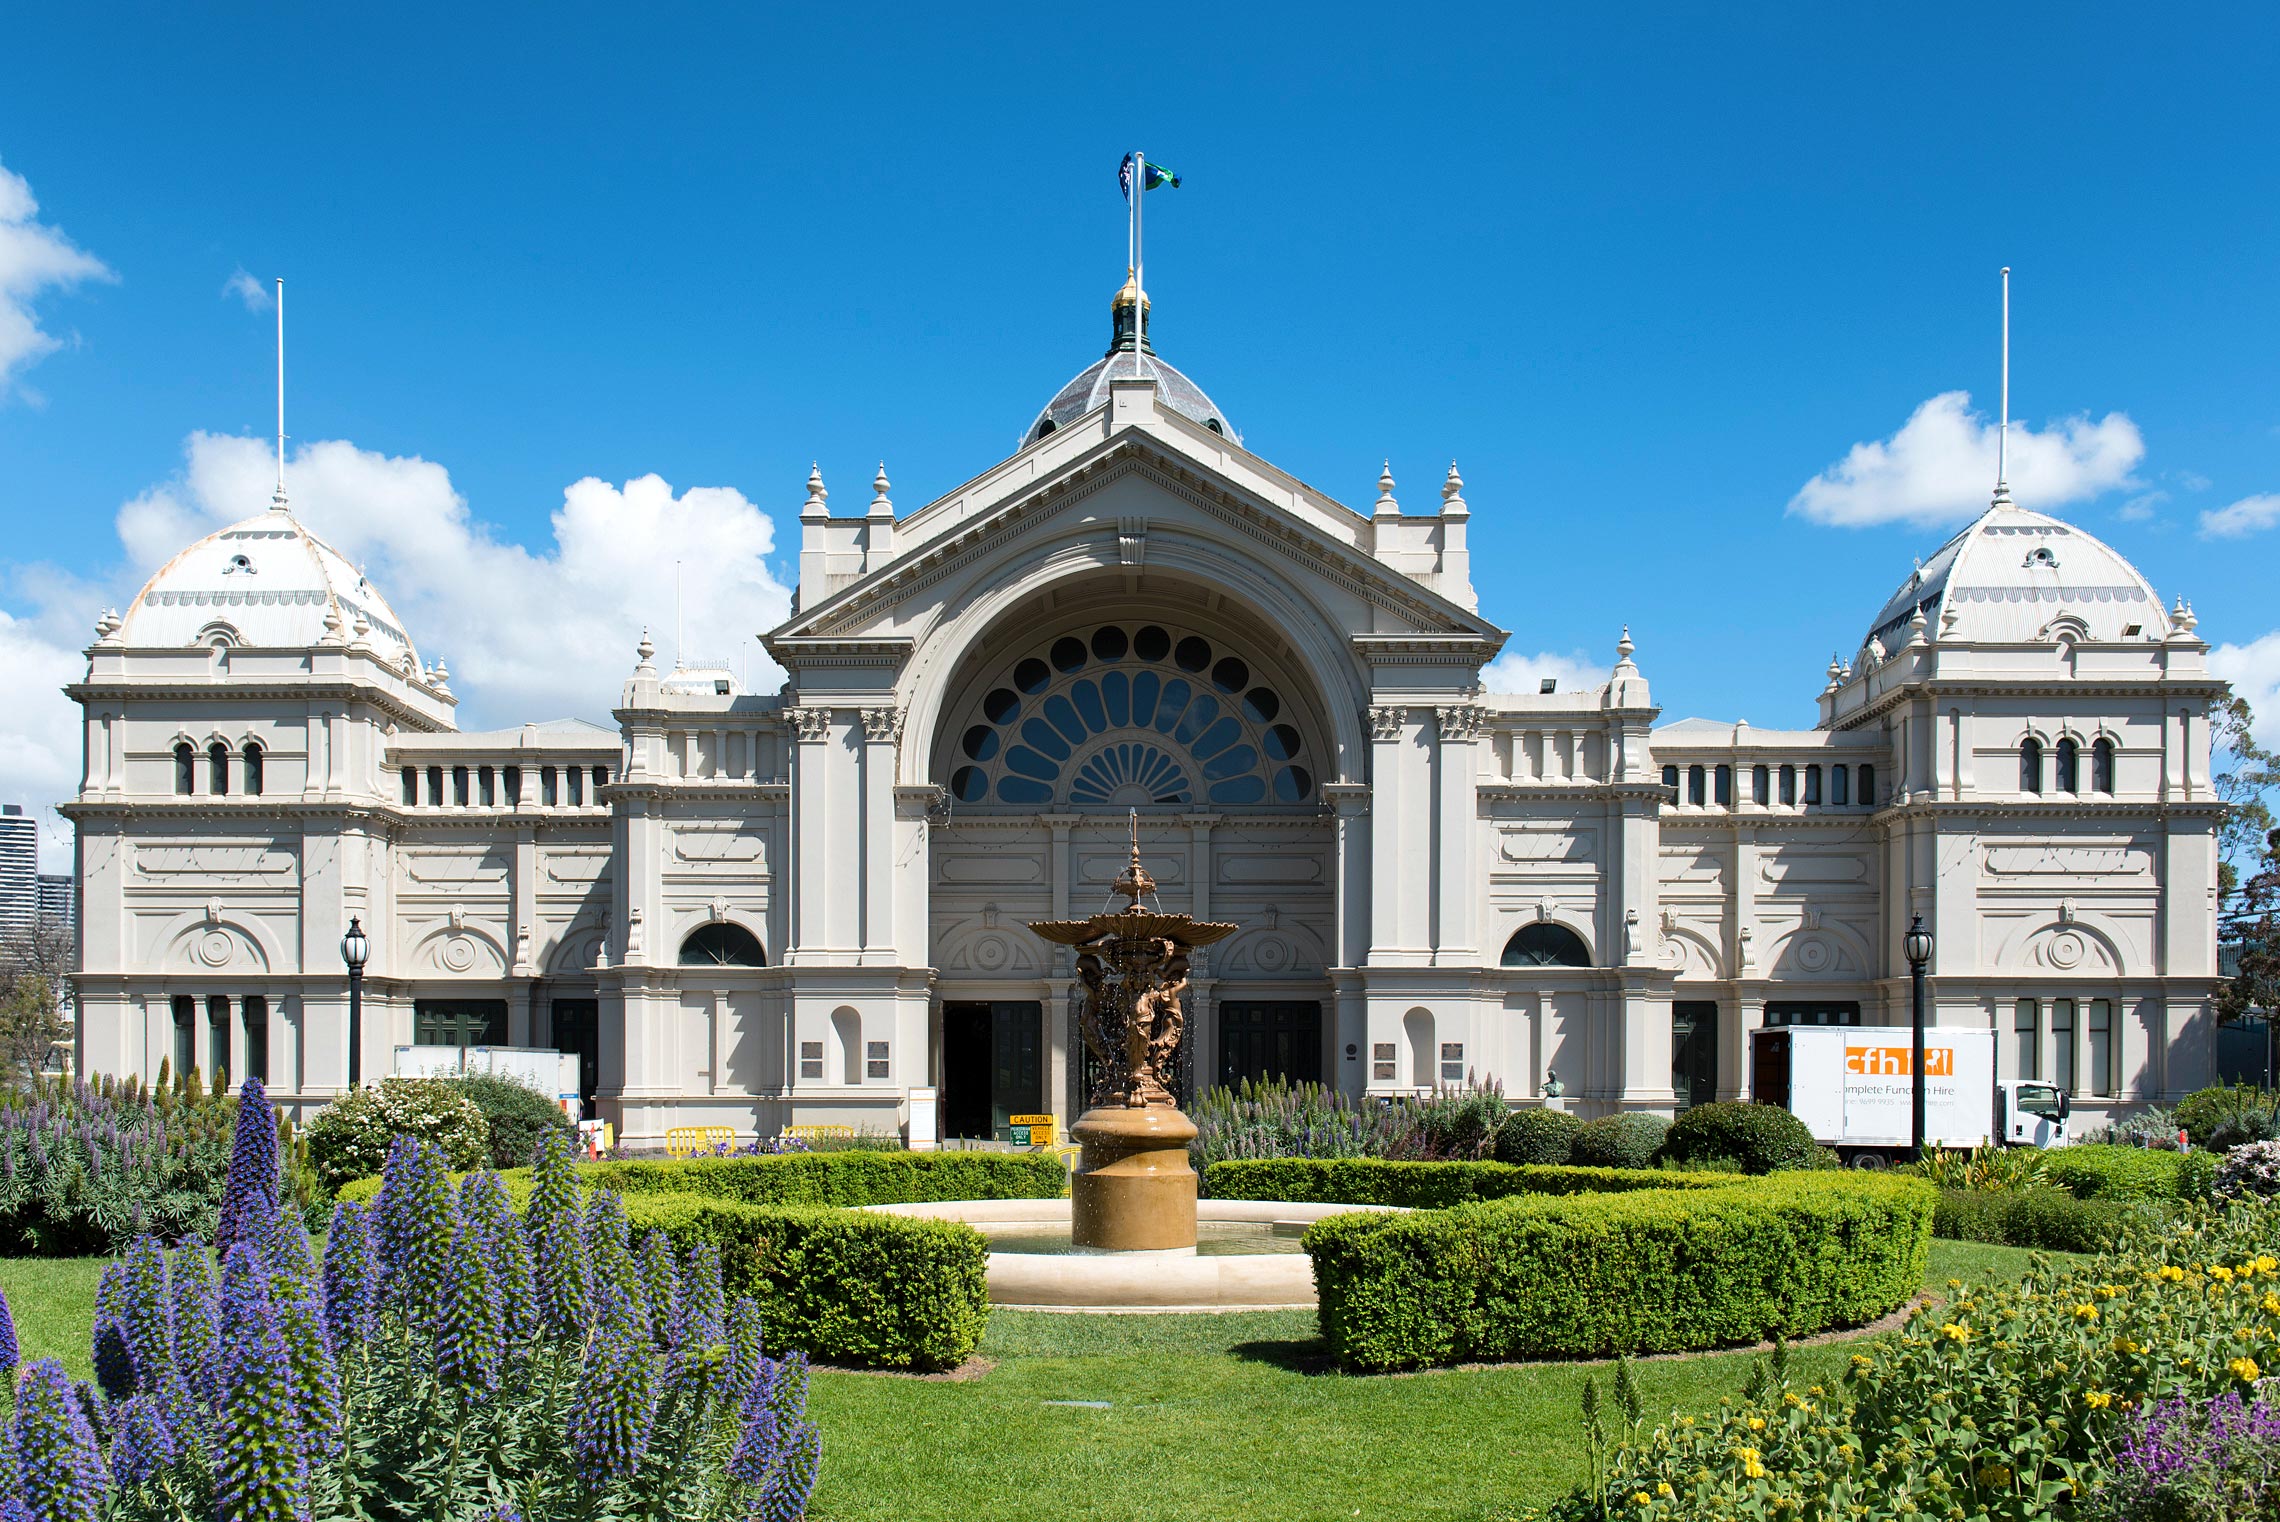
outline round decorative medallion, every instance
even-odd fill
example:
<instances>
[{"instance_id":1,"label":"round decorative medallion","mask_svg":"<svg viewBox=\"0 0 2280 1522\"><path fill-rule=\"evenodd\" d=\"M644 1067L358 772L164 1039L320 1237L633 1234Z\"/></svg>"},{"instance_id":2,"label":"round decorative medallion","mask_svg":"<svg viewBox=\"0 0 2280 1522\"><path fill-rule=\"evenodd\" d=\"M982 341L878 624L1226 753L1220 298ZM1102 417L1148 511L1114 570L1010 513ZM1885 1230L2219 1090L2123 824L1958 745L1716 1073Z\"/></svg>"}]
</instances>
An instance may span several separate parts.
<instances>
[{"instance_id":1,"label":"round decorative medallion","mask_svg":"<svg viewBox=\"0 0 2280 1522\"><path fill-rule=\"evenodd\" d=\"M1006 966L1011 959L1011 947L1003 936L985 936L975 942L972 952L972 960L975 966L986 971L996 971Z\"/></svg>"},{"instance_id":2,"label":"round decorative medallion","mask_svg":"<svg viewBox=\"0 0 2280 1522\"><path fill-rule=\"evenodd\" d=\"M1270 938L1260 942L1254 953L1254 962L1260 970L1270 972L1282 971L1291 965L1293 959L1291 943L1281 939Z\"/></svg>"},{"instance_id":3,"label":"round decorative medallion","mask_svg":"<svg viewBox=\"0 0 2280 1522\"><path fill-rule=\"evenodd\" d=\"M195 953L199 960L209 966L219 968L227 965L233 960L234 948L233 938L226 932L216 928L204 933L196 943Z\"/></svg>"},{"instance_id":4,"label":"round decorative medallion","mask_svg":"<svg viewBox=\"0 0 2280 1522\"><path fill-rule=\"evenodd\" d=\"M1801 941L1795 950L1795 960L1800 968L1809 972L1823 971L1831 965L1832 955L1828 943L1819 939L1809 939Z\"/></svg>"},{"instance_id":5,"label":"round decorative medallion","mask_svg":"<svg viewBox=\"0 0 2280 1522\"><path fill-rule=\"evenodd\" d=\"M473 966L475 959L475 947L473 941L465 935L454 935L445 942L440 954L440 960L445 968L453 972L466 972Z\"/></svg>"},{"instance_id":6,"label":"round decorative medallion","mask_svg":"<svg viewBox=\"0 0 2280 1522\"><path fill-rule=\"evenodd\" d=\"M2049 944L2048 957L2052 965L2061 969L2071 969L2082 961L2085 951L2085 945L2080 935L2067 931L2054 936Z\"/></svg>"}]
</instances>

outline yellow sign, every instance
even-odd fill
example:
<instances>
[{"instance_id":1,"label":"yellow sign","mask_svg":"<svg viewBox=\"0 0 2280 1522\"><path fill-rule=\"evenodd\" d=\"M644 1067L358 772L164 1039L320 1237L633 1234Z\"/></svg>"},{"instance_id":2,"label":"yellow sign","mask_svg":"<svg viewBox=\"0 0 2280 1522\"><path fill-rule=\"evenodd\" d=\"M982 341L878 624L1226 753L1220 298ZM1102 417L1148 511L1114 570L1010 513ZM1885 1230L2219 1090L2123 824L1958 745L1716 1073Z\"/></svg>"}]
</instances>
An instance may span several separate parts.
<instances>
[{"instance_id":1,"label":"yellow sign","mask_svg":"<svg viewBox=\"0 0 2280 1522\"><path fill-rule=\"evenodd\" d=\"M1037 1115L1012 1115L1007 1122L1013 1131L1013 1142L1017 1145L1048 1147L1053 1144L1057 1118L1050 1114Z\"/></svg>"}]
</instances>

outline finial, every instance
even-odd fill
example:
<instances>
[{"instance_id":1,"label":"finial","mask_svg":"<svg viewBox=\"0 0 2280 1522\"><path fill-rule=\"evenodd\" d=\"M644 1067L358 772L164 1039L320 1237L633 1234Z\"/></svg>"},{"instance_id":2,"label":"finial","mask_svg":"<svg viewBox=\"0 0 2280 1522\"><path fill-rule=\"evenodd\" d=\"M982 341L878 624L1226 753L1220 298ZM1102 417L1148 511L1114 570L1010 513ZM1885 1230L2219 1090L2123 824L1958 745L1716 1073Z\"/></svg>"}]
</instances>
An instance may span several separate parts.
<instances>
[{"instance_id":1,"label":"finial","mask_svg":"<svg viewBox=\"0 0 2280 1522\"><path fill-rule=\"evenodd\" d=\"M1468 513L1468 507L1462 495L1463 481L1456 464L1453 460L1441 489L1444 516L1462 516Z\"/></svg>"},{"instance_id":2,"label":"finial","mask_svg":"<svg viewBox=\"0 0 2280 1522\"><path fill-rule=\"evenodd\" d=\"M2190 603L2180 600L2180 612L2175 619L2176 625L2189 635L2196 629L2198 621Z\"/></svg>"},{"instance_id":3,"label":"finial","mask_svg":"<svg viewBox=\"0 0 2280 1522\"><path fill-rule=\"evenodd\" d=\"M115 609L106 607L95 622L95 630L100 641L110 641L121 627L123 622Z\"/></svg>"},{"instance_id":4,"label":"finial","mask_svg":"<svg viewBox=\"0 0 2280 1522\"><path fill-rule=\"evenodd\" d=\"M1131 808L1128 815L1131 844L1129 865L1111 885L1111 891L1129 898L1128 912L1137 909L1140 899L1155 892L1156 885L1141 863L1137 827L1138 823L1137 808Z\"/></svg>"},{"instance_id":5,"label":"finial","mask_svg":"<svg viewBox=\"0 0 2280 1522\"><path fill-rule=\"evenodd\" d=\"M637 649L639 659L636 669L637 675L649 676L654 674L655 670L653 660L656 648L649 631L645 625Z\"/></svg>"},{"instance_id":6,"label":"finial","mask_svg":"<svg viewBox=\"0 0 2280 1522\"><path fill-rule=\"evenodd\" d=\"M1390 459L1383 464L1378 482L1379 494L1375 504L1375 512L1379 515L1399 515L1399 506L1393 495L1395 481L1390 470Z\"/></svg>"},{"instance_id":7,"label":"finial","mask_svg":"<svg viewBox=\"0 0 2280 1522\"><path fill-rule=\"evenodd\" d=\"M335 645L343 643L343 624L338 607L328 604L322 623L325 631L322 642L328 645Z\"/></svg>"},{"instance_id":8,"label":"finial","mask_svg":"<svg viewBox=\"0 0 2280 1522\"><path fill-rule=\"evenodd\" d=\"M1957 624L1960 618L1960 609L1952 604L1943 606L1940 621L1940 637L1943 641L1952 638Z\"/></svg>"},{"instance_id":9,"label":"finial","mask_svg":"<svg viewBox=\"0 0 2280 1522\"><path fill-rule=\"evenodd\" d=\"M448 669L446 661L439 656L431 674L432 678L431 685L438 695L447 696L451 695L448 685Z\"/></svg>"},{"instance_id":10,"label":"finial","mask_svg":"<svg viewBox=\"0 0 2280 1522\"><path fill-rule=\"evenodd\" d=\"M352 645L363 646L369 643L371 624L363 611L358 608L351 623Z\"/></svg>"},{"instance_id":11,"label":"finial","mask_svg":"<svg viewBox=\"0 0 2280 1522\"><path fill-rule=\"evenodd\" d=\"M888 494L891 484L881 460L873 483L875 495L870 507L871 512L874 516L881 515L883 509L886 516L892 516L892 504Z\"/></svg>"},{"instance_id":12,"label":"finial","mask_svg":"<svg viewBox=\"0 0 2280 1522\"><path fill-rule=\"evenodd\" d=\"M810 475L807 480L808 496L802 510L802 518L829 516L826 502L828 495L820 471L820 463L812 463Z\"/></svg>"},{"instance_id":13,"label":"finial","mask_svg":"<svg viewBox=\"0 0 2280 1522\"><path fill-rule=\"evenodd\" d=\"M1616 649L1620 660L1626 661L1630 659L1636 647L1629 634L1627 623L1622 626Z\"/></svg>"},{"instance_id":14,"label":"finial","mask_svg":"<svg viewBox=\"0 0 2280 1522\"><path fill-rule=\"evenodd\" d=\"M1909 631L1909 646L1916 647L1928 644L1927 620L1920 604L1913 612L1907 626Z\"/></svg>"}]
</instances>

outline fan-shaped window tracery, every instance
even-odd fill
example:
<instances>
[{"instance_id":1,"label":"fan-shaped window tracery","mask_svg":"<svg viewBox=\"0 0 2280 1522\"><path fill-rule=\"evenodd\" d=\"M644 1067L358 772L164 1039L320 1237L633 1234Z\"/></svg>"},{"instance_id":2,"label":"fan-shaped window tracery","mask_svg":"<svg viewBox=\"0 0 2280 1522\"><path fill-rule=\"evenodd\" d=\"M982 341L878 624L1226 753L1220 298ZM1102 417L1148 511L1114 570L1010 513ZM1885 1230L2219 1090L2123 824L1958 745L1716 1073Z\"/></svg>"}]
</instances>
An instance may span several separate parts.
<instances>
[{"instance_id":1,"label":"fan-shaped window tracery","mask_svg":"<svg viewBox=\"0 0 2280 1522\"><path fill-rule=\"evenodd\" d=\"M1118 807L1141 804L1297 804L1314 800L1316 781L1303 735L1287 716L1285 700L1238 654L1200 635L1178 633L1156 624L1106 624L1055 638L1017 659L988 690L952 745L949 787L957 802Z\"/></svg>"}]
</instances>

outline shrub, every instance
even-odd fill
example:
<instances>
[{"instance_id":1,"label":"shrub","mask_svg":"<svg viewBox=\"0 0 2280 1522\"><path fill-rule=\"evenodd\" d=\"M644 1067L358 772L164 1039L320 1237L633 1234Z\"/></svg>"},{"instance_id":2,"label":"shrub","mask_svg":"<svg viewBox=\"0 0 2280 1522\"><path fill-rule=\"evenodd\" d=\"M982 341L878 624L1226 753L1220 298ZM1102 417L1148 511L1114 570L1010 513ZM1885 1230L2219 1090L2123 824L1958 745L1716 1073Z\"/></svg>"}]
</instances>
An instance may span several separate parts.
<instances>
[{"instance_id":1,"label":"shrub","mask_svg":"<svg viewBox=\"0 0 2280 1522\"><path fill-rule=\"evenodd\" d=\"M1411 1110L1423 1157L1430 1159L1477 1160L1493 1157L1500 1129L1510 1113L1499 1084L1492 1082L1485 1086L1445 1087L1412 1101Z\"/></svg>"},{"instance_id":2,"label":"shrub","mask_svg":"<svg viewBox=\"0 0 2280 1522\"><path fill-rule=\"evenodd\" d=\"M2144 1110L2112 1119L2107 1124L2085 1132L2081 1140L2086 1143L2137 1146L2177 1151L2180 1125L2173 1111L2154 1106Z\"/></svg>"},{"instance_id":3,"label":"shrub","mask_svg":"<svg viewBox=\"0 0 2280 1522\"><path fill-rule=\"evenodd\" d=\"M1210 1088L1187 1110L1199 1133L1190 1146L1191 1163L1201 1174L1213 1163L1233 1159L1296 1157L1374 1157L1414 1155L1418 1148L1407 1110L1399 1105L1361 1104L1338 1091L1313 1083L1278 1080L1244 1080L1236 1086Z\"/></svg>"},{"instance_id":4,"label":"shrub","mask_svg":"<svg viewBox=\"0 0 2280 1522\"><path fill-rule=\"evenodd\" d=\"M93 1358L102 1395L70 1385L56 1359L36 1360L21 1383L14 1455L43 1491L38 1517L164 1522L198 1511L253 1522L319 1515L385 1519L432 1517L721 1522L802 1518L820 1459L819 1436L805 1415L806 1360L765 1356L757 1306L728 1297L709 1241L682 1255L656 1230L633 1239L612 1195L578 1205L563 1145L549 1148L528 1227L511 1216L495 1176L481 1172L452 1189L438 1148L403 1139L390 1152L386 1185L372 1207L337 1206L320 1268L296 1213L252 1208L280 1196L275 1154L260 1138L276 1126L255 1084L247 1084L250 1142L233 1159L227 1194L242 1203L236 1239L219 1259L200 1241L167 1254L154 1237L141 1236L106 1276L97 1301Z\"/></svg>"},{"instance_id":5,"label":"shrub","mask_svg":"<svg viewBox=\"0 0 2280 1522\"><path fill-rule=\"evenodd\" d=\"M2197 1146L2218 1145L2215 1135L2221 1128L2237 1132L2260 1130L2264 1133L2254 1137L2242 1136L2242 1140L2271 1139L2271 1127L2280 1123L2280 1091L2262 1089L2245 1082L2199 1089L2177 1105L2174 1118Z\"/></svg>"},{"instance_id":6,"label":"shrub","mask_svg":"<svg viewBox=\"0 0 2280 1522\"><path fill-rule=\"evenodd\" d=\"M1513 1110L1498 1132L1495 1154L1499 1162L1524 1165L1567 1165L1571 1160L1575 1139L1584 1124L1578 1117L1564 1110L1540 1106Z\"/></svg>"},{"instance_id":7,"label":"shrub","mask_svg":"<svg viewBox=\"0 0 2280 1522\"><path fill-rule=\"evenodd\" d=\"M498 1170L526 1165L547 1135L559 1134L567 1139L575 1136L575 1128L556 1100L517 1077L495 1072L476 1072L450 1082L482 1112L488 1135L488 1164Z\"/></svg>"},{"instance_id":8,"label":"shrub","mask_svg":"<svg viewBox=\"0 0 2280 1522\"><path fill-rule=\"evenodd\" d=\"M488 1125L481 1108L451 1079L386 1078L376 1086L354 1089L340 1096L307 1126L309 1155L320 1179L330 1190L378 1173L398 1135L438 1145L452 1169L473 1169L489 1159Z\"/></svg>"},{"instance_id":9,"label":"shrub","mask_svg":"<svg viewBox=\"0 0 2280 1522\"><path fill-rule=\"evenodd\" d=\"M1785 1348L1755 1366L1740 1399L1650 1430L1629 1413L1590 1483L1535 1517L1558 1522L1597 1522L1612 1515L1725 1517L1784 1515L1816 1522L1964 1516L2011 1522L2060 1516L2217 1517L2227 1513L2080 1509L2127 1470L2121 1456L2159 1401L2211 1402L2254 1385L2269 1361L2280 1294L2280 1259L2270 1251L2280 1228L2270 1205L2197 1209L2175 1222L2136 1224L2115 1252L2080 1264L2037 1264L2016 1284L1992 1288L1950 1283L1946 1302L1917 1308L1897 1337L1859 1349L1839 1379L1800 1390L1789 1387Z\"/></svg>"},{"instance_id":10,"label":"shrub","mask_svg":"<svg viewBox=\"0 0 2280 1522\"><path fill-rule=\"evenodd\" d=\"M1570 1160L1577 1166L1645 1169L1651 1166L1671 1124L1667 1118L1647 1112L1625 1112L1602 1117L1585 1124L1577 1133Z\"/></svg>"},{"instance_id":11,"label":"shrub","mask_svg":"<svg viewBox=\"0 0 2280 1522\"><path fill-rule=\"evenodd\" d=\"M2206 1155L2107 1144L2084 1144L2044 1153L2042 1179L2083 1199L2135 1200L2207 1198L2209 1181Z\"/></svg>"},{"instance_id":12,"label":"shrub","mask_svg":"<svg viewBox=\"0 0 2280 1522\"><path fill-rule=\"evenodd\" d=\"M117 1251L145 1231L168 1241L212 1232L221 1201L240 1101L227 1095L207 1095L194 1073L181 1082L163 1082L147 1093L138 1082L40 1080L0 1093L0 1256L76 1256ZM267 1110L276 1129L285 1199L306 1213L320 1210L320 1190L308 1164L306 1149L290 1122Z\"/></svg>"},{"instance_id":13,"label":"shrub","mask_svg":"<svg viewBox=\"0 0 2280 1522\"><path fill-rule=\"evenodd\" d=\"M2061 1189L2039 1186L2010 1191L1942 1189L1933 1232L1941 1238L2077 1253L2097 1252L2116 1244L2131 1214L2131 1203L2119 1200L2081 1200Z\"/></svg>"},{"instance_id":14,"label":"shrub","mask_svg":"<svg viewBox=\"0 0 2280 1522\"><path fill-rule=\"evenodd\" d=\"M1206 1180L1212 1198L1396 1206L1415 1209L1439 1209L1467 1203L1518 1196L1624 1192L1652 1189L1711 1188L1736 1182L1732 1176L1667 1174L1660 1171L1454 1162L1408 1162L1371 1159L1332 1160L1282 1159L1233 1161L1213 1165Z\"/></svg>"},{"instance_id":15,"label":"shrub","mask_svg":"<svg viewBox=\"0 0 2280 1522\"><path fill-rule=\"evenodd\" d=\"M1354 1214L1331 1217L1308 1228L1303 1245L1313 1257L1323 1335L1342 1365L1368 1371L1472 1360L1591 1356L1637 1350L1674 1351L1749 1342L1775 1331L1793 1335L1873 1320L1916 1294L1928 1254L1935 1192L1919 1182L1878 1176L1798 1173L1748 1180L1656 1174L1661 1186L1611 1194L1516 1198L1404 1215ZM1679 1178L1701 1179L1703 1188L1671 1189Z\"/></svg>"},{"instance_id":16,"label":"shrub","mask_svg":"<svg viewBox=\"0 0 2280 1522\"><path fill-rule=\"evenodd\" d=\"M2219 1522L2280 1515L2280 1396L2248 1402L2236 1388L2209 1400L2186 1397L2153 1401L2131 1420L2115 1448L2113 1473L2092 1497L2083 1516L2114 1522L2135 1522L2147 1518Z\"/></svg>"},{"instance_id":17,"label":"shrub","mask_svg":"<svg viewBox=\"0 0 2280 1522\"><path fill-rule=\"evenodd\" d=\"M917 1152L858 1151L676 1160L642 1159L575 1164L584 1185L616 1191L627 1197L655 1194L694 1194L752 1204L854 1206L973 1199L1060 1198L1068 1193L1068 1174L1058 1158L1050 1154L967 1151ZM367 1179L344 1186L340 1198L359 1201L372 1198L380 1181ZM530 1188L530 1170L518 1168L499 1175L518 1199Z\"/></svg>"},{"instance_id":18,"label":"shrub","mask_svg":"<svg viewBox=\"0 0 2280 1522\"><path fill-rule=\"evenodd\" d=\"M1681 1162L1707 1158L1732 1159L1745 1174L1766 1174L1777 1170L1810 1168L1814 1165L1816 1145L1809 1128L1783 1107L1766 1104L1721 1102L1694 1106L1676 1118L1663 1142L1666 1155Z\"/></svg>"},{"instance_id":19,"label":"shrub","mask_svg":"<svg viewBox=\"0 0 2280 1522\"><path fill-rule=\"evenodd\" d=\"M1985 1145L1969 1149L1931 1148L1923 1158L1902 1164L1898 1172L1927 1179L1945 1189L2007 1191L2029 1187L2041 1180L2049 1153L2035 1149Z\"/></svg>"},{"instance_id":20,"label":"shrub","mask_svg":"<svg viewBox=\"0 0 2280 1522\"><path fill-rule=\"evenodd\" d=\"M2261 1198L2271 1199L2280 1194L2280 1142L2265 1141L2242 1146L2226 1154L2214 1176L2214 1193L2225 1199Z\"/></svg>"}]
</instances>

